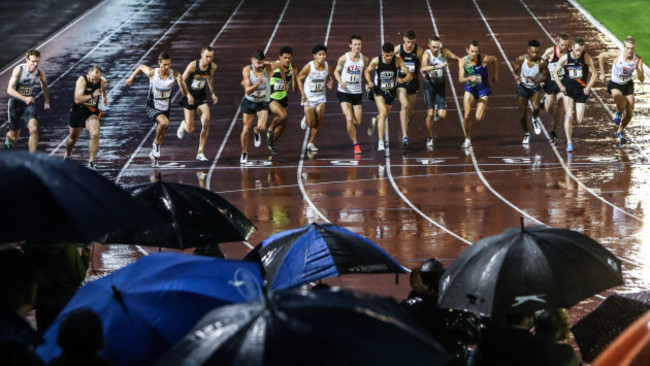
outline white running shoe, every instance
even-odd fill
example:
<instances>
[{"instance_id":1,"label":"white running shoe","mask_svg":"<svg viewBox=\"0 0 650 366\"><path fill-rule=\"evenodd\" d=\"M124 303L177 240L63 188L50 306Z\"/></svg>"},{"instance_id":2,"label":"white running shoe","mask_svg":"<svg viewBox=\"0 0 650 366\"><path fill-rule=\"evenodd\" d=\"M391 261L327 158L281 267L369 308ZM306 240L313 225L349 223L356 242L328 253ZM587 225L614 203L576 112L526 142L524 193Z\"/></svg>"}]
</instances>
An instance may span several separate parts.
<instances>
[{"instance_id":1,"label":"white running shoe","mask_svg":"<svg viewBox=\"0 0 650 366\"><path fill-rule=\"evenodd\" d=\"M307 146L307 150L309 151L316 152L318 151L318 149L313 143L309 143Z\"/></svg>"},{"instance_id":2,"label":"white running shoe","mask_svg":"<svg viewBox=\"0 0 650 366\"><path fill-rule=\"evenodd\" d=\"M466 149L470 147L471 147L471 140L470 140L466 138L462 145L461 144L461 148Z\"/></svg>"},{"instance_id":3,"label":"white running shoe","mask_svg":"<svg viewBox=\"0 0 650 366\"><path fill-rule=\"evenodd\" d=\"M254 144L255 148L259 148L261 145L261 135L258 133L254 132Z\"/></svg>"},{"instance_id":4,"label":"white running shoe","mask_svg":"<svg viewBox=\"0 0 650 366\"><path fill-rule=\"evenodd\" d=\"M433 138L429 137L428 137L426 142L426 146L428 151L433 151L434 147L434 143Z\"/></svg>"},{"instance_id":5,"label":"white running shoe","mask_svg":"<svg viewBox=\"0 0 650 366\"><path fill-rule=\"evenodd\" d=\"M528 133L524 134L524 137L522 141L522 144L526 145L529 144L530 139L530 135L531 134Z\"/></svg>"},{"instance_id":6,"label":"white running shoe","mask_svg":"<svg viewBox=\"0 0 650 366\"><path fill-rule=\"evenodd\" d=\"M203 154L205 153L198 153L196 156L196 160L203 161L209 161L209 159Z\"/></svg>"},{"instance_id":7,"label":"white running shoe","mask_svg":"<svg viewBox=\"0 0 650 366\"><path fill-rule=\"evenodd\" d=\"M532 120L532 122L534 129L535 134L538 135L541 133L541 128L540 124L541 122L539 118L537 117L538 118L533 117Z\"/></svg>"},{"instance_id":8,"label":"white running shoe","mask_svg":"<svg viewBox=\"0 0 650 366\"><path fill-rule=\"evenodd\" d=\"M371 121L371 125L367 130L367 135L371 135L375 132L376 126L376 117L372 117Z\"/></svg>"},{"instance_id":9,"label":"white running shoe","mask_svg":"<svg viewBox=\"0 0 650 366\"><path fill-rule=\"evenodd\" d=\"M438 109L436 105L434 108L434 122L437 122L439 120Z\"/></svg>"},{"instance_id":10,"label":"white running shoe","mask_svg":"<svg viewBox=\"0 0 650 366\"><path fill-rule=\"evenodd\" d=\"M246 153L242 153L240 159L240 164L247 164L248 154Z\"/></svg>"},{"instance_id":11,"label":"white running shoe","mask_svg":"<svg viewBox=\"0 0 650 366\"><path fill-rule=\"evenodd\" d=\"M149 157L151 161L151 166L155 168L155 167L159 167L158 159L156 158L153 150L152 150L149 155Z\"/></svg>"},{"instance_id":12,"label":"white running shoe","mask_svg":"<svg viewBox=\"0 0 650 366\"><path fill-rule=\"evenodd\" d=\"M159 158L160 156L160 145L154 142L152 146L152 154L155 158Z\"/></svg>"},{"instance_id":13,"label":"white running shoe","mask_svg":"<svg viewBox=\"0 0 650 366\"><path fill-rule=\"evenodd\" d=\"M183 120L179 126L176 133L178 139L182 139L184 137L185 133L185 129L183 128L183 124L185 121Z\"/></svg>"},{"instance_id":14,"label":"white running shoe","mask_svg":"<svg viewBox=\"0 0 650 366\"><path fill-rule=\"evenodd\" d=\"M304 115L301 121L301 129L305 130L307 126L306 123L306 118Z\"/></svg>"},{"instance_id":15,"label":"white running shoe","mask_svg":"<svg viewBox=\"0 0 650 366\"><path fill-rule=\"evenodd\" d=\"M380 151L385 151L385 145L383 140L379 140L378 142L378 146L377 151L382 152Z\"/></svg>"}]
</instances>

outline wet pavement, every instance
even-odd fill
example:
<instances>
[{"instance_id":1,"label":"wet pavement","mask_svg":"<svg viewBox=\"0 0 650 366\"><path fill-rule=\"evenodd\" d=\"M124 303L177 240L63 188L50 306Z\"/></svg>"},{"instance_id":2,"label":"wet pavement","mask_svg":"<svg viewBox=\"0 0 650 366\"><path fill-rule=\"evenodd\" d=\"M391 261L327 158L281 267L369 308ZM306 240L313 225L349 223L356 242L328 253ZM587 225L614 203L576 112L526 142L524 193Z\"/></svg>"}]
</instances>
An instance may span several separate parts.
<instances>
[{"instance_id":1,"label":"wet pavement","mask_svg":"<svg viewBox=\"0 0 650 366\"><path fill-rule=\"evenodd\" d=\"M525 52L527 40L537 38L545 49L558 32L584 36L592 58L611 45L565 1L461 1L446 4L424 0L337 2L317 2L248 0L217 2L202 0L188 1L121 0L102 3L90 14L42 47L42 65L50 80L52 110L41 114L39 151L62 156L67 129L67 111L71 103L74 81L93 64L100 64L109 83L98 156L99 172L123 185L143 184L160 172L163 180L203 186L226 197L259 227L250 240L253 245L274 233L315 221L333 221L378 243L407 268L433 256L448 264L471 242L518 224L521 216L527 225L539 224L576 229L600 241L623 259L626 285L613 290L625 292L649 288L650 232L645 222L649 198L648 175L648 86L637 84L637 114L628 128L629 145L617 150L611 116L614 106L603 85L596 82L583 123L574 127L575 154L566 155L563 128L557 130L560 140L555 146L549 139L550 117L543 111L540 116L546 127L541 135L533 135L529 148L522 147L514 78L507 64ZM411 147L406 155L400 147L399 106L397 100L389 117L387 154L375 152L377 136L365 134L371 118L377 112L374 103L364 100L363 124L357 131L363 154L355 160L334 90L328 92L325 121L315 144L321 149L313 156L306 154L305 132L298 127L302 114L297 93L290 93L290 114L286 131L276 145L281 154L271 157L265 147L254 149L251 142L249 164L239 166L241 120L238 106L242 96L241 72L255 49L268 50L271 59L284 44L294 47L294 64L300 68L311 59L310 50L316 43L327 43L330 64L347 51L349 34L363 35L363 52L371 58L379 54L382 40L400 44L404 30L414 28L421 46L432 32L440 34L444 46L461 56L469 37L480 42L482 54L495 55L499 61L500 81L493 84L485 119L473 127L473 148L467 154L459 147L462 141L461 113L457 109L463 92L454 63L450 69L453 82L447 86L449 117L436 123L435 151L425 149L424 100L420 91L409 128ZM151 169L148 156L154 128L143 113L148 81L141 74L129 90L123 83L139 63L154 65L162 49L172 54L172 68L181 71L209 43L215 48L217 105L211 107L211 126L205 154L212 160L207 163L195 161L198 131L178 141L174 133L182 117L182 108L173 102L170 127L162 149L161 168ZM408 294L408 280L404 275L397 286L393 276L347 276L329 282L353 288L361 288L402 298ZM96 245L94 265L97 275L116 269L155 248ZM221 245L228 257L241 258L249 249L239 242ZM72 158L83 163L87 157L87 136L84 132ZM572 317L577 318L601 301L597 296L573 308ZM6 85L9 73L0 73L0 84ZM17 148L26 149L25 132ZM0 101L6 101L6 90L0 87ZM6 115L6 103L0 104L0 115Z\"/></svg>"}]
</instances>

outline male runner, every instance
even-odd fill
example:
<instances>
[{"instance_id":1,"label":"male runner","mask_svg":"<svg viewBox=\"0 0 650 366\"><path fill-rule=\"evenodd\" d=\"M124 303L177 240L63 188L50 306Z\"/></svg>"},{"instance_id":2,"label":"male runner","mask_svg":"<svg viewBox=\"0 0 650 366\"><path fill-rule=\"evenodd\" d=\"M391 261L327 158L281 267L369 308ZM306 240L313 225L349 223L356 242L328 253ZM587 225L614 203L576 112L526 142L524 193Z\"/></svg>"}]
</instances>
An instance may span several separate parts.
<instances>
[{"instance_id":1,"label":"male runner","mask_svg":"<svg viewBox=\"0 0 650 366\"><path fill-rule=\"evenodd\" d=\"M160 52L158 59L159 68L152 68L146 65L140 65L126 81L126 88L131 86L136 76L141 72L149 77L149 90L146 107L146 113L148 118L157 124L155 137L152 145L152 149L149 156L152 162L152 166L158 166L158 159L160 156L160 149L169 125L170 104L173 85L176 81L184 95L188 93L182 80L182 76L179 72L171 70L171 58L169 54L165 52Z\"/></svg>"},{"instance_id":2,"label":"male runner","mask_svg":"<svg viewBox=\"0 0 650 366\"><path fill-rule=\"evenodd\" d=\"M205 90L206 83L210 91L213 104L217 103L218 99L214 92L213 83L213 75L217 68L216 64L212 62L214 54L213 50L210 46L206 46L201 50L200 58L188 64L182 76L189 92L184 96L180 104L184 107L184 119L180 124L177 131L177 138L182 139L186 133L194 133L194 111L196 110L202 125L199 144L196 159L202 161L206 161L210 160L204 155L204 148L209 132L210 110L207 104L207 96Z\"/></svg>"},{"instance_id":3,"label":"male runner","mask_svg":"<svg viewBox=\"0 0 650 366\"><path fill-rule=\"evenodd\" d=\"M495 56L483 55L479 54L479 44L476 40L471 40L467 43L466 52L466 56L459 61L459 82L465 83L463 103L464 107L464 118L465 140L461 146L463 148L469 148L471 145L471 131L472 125L470 117L472 106L476 103L476 111L475 116L477 123L483 119L489 96L491 92L488 79L488 65L493 64L493 73L492 82L498 82L498 64Z\"/></svg>"},{"instance_id":4,"label":"male runner","mask_svg":"<svg viewBox=\"0 0 650 366\"><path fill-rule=\"evenodd\" d=\"M550 132L550 137L555 141L557 138L556 129L563 115L564 109L561 100L564 94L560 90L554 78L553 73L559 59L568 52L570 43L568 34L562 33L558 36L557 44L547 48L541 58L546 61L551 79L544 82L544 89L545 93L543 105L547 113L553 117L553 121L552 128ZM563 70L558 70L558 74L562 79L563 75Z\"/></svg>"},{"instance_id":5,"label":"male runner","mask_svg":"<svg viewBox=\"0 0 650 366\"><path fill-rule=\"evenodd\" d=\"M401 105L400 114L400 120L403 138L402 143L402 148L407 148L409 144L408 133L408 123L415 103L417 92L419 88L419 82L418 75L420 67L420 62L423 53L423 49L418 47L416 43L416 33L412 30L407 30L403 37L403 44L397 46L394 51L396 55L402 59L412 77L410 81L397 84L397 94ZM407 73L400 72L398 76L403 80Z\"/></svg>"},{"instance_id":6,"label":"male runner","mask_svg":"<svg viewBox=\"0 0 650 366\"><path fill-rule=\"evenodd\" d=\"M515 74L520 73L516 78L518 84L517 89L520 122L524 135L522 142L523 145L528 145L530 141L530 135L527 123L527 113L529 100L533 107L532 123L536 135L541 133L541 122L539 115L541 83L548 78L548 68L546 62L539 57L539 51L540 43L536 40L530 40L527 45L527 53L517 58L515 62L514 70Z\"/></svg>"},{"instance_id":7,"label":"male runner","mask_svg":"<svg viewBox=\"0 0 650 366\"><path fill-rule=\"evenodd\" d=\"M643 62L640 56L635 53L636 43L635 38L631 36L627 36L624 40L624 47L622 52L617 49L603 52L598 57L600 69L600 78L601 82L605 82L604 63L605 58L611 58L613 61L612 65L611 78L607 86L607 90L615 100L617 109L615 113L614 122L618 127L616 136L620 147L627 142L624 136L624 130L632 119L634 108L634 87L633 76L635 69L639 80L642 84L645 79L643 68Z\"/></svg>"},{"instance_id":8,"label":"male runner","mask_svg":"<svg viewBox=\"0 0 650 366\"><path fill-rule=\"evenodd\" d=\"M271 91L269 108L270 112L275 115L266 133L267 137L267 145L272 154L278 154L274 144L282 134L284 130L288 116L288 95L287 91L290 86L293 91L298 90L296 70L292 63L292 47L285 46L280 49L280 59L273 64L274 72L270 80ZM281 76L283 71L287 82Z\"/></svg>"},{"instance_id":9,"label":"male runner","mask_svg":"<svg viewBox=\"0 0 650 366\"><path fill-rule=\"evenodd\" d=\"M7 89L9 96L8 106L9 122L9 131L7 132L4 145L5 149L11 149L15 141L19 138L20 132L20 119L26 120L30 135L28 145L30 153L36 151L38 140L38 119L35 109L35 100L33 91L33 87L39 80L44 97L44 110L50 109L49 96L49 91L45 73L38 66L40 62L40 52L31 47L26 53L26 62L15 67L10 78Z\"/></svg>"},{"instance_id":10,"label":"male runner","mask_svg":"<svg viewBox=\"0 0 650 366\"><path fill-rule=\"evenodd\" d=\"M76 82L74 92L74 101L69 116L69 134L64 159L69 159L73 148L80 135L85 127L88 131L90 136L88 168L96 169L95 161L95 157L98 150L99 140L99 131L102 112L98 107L100 95L104 106L107 106L108 102L106 95L107 80L103 77L100 67L95 65L90 68L87 74L79 77Z\"/></svg>"},{"instance_id":11,"label":"male runner","mask_svg":"<svg viewBox=\"0 0 650 366\"><path fill-rule=\"evenodd\" d=\"M384 140L386 119L391 109L396 93L397 84L402 84L407 83L413 78L413 74L409 70L402 59L395 57L395 49L392 43L386 42L382 47L382 51L381 56L375 57L371 60L364 72L366 83L366 89L370 91L370 99L374 100L377 106L378 114L376 118L378 135L378 146L377 151L385 151L385 145ZM400 69L405 76L404 78L398 76L398 71ZM374 82L371 76L371 71L375 71Z\"/></svg>"},{"instance_id":12,"label":"male runner","mask_svg":"<svg viewBox=\"0 0 650 366\"><path fill-rule=\"evenodd\" d=\"M357 35L351 35L349 41L350 51L341 56L338 60L334 75L339 85L337 91L337 95L341 108L346 119L346 129L353 146L355 156L359 156L362 152L357 140L357 134L356 127L361 124L362 116L362 89L361 84L363 71L368 63L368 58L361 53L362 43L361 37Z\"/></svg>"}]
</instances>

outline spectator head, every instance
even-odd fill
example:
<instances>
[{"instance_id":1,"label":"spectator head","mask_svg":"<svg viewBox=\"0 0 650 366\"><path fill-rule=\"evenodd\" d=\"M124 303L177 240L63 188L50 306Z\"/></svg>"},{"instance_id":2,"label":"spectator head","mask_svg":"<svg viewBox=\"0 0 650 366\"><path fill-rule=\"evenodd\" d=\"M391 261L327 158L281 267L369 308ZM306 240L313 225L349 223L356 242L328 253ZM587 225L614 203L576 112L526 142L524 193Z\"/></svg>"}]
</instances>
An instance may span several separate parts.
<instances>
[{"instance_id":1,"label":"spectator head","mask_svg":"<svg viewBox=\"0 0 650 366\"><path fill-rule=\"evenodd\" d=\"M552 310L542 310L535 312L534 319L535 331L535 335L538 339L550 342L559 342L568 341L572 335L570 330L571 326L566 310L562 309L554 309Z\"/></svg>"},{"instance_id":2,"label":"spectator head","mask_svg":"<svg viewBox=\"0 0 650 366\"><path fill-rule=\"evenodd\" d=\"M22 251L13 248L9 249L0 250L0 308L10 309L15 311L22 316L26 316L33 307L34 302L36 298L37 286L40 274L38 267L33 262L29 261Z\"/></svg>"},{"instance_id":3,"label":"spectator head","mask_svg":"<svg viewBox=\"0 0 650 366\"><path fill-rule=\"evenodd\" d=\"M101 321L97 314L93 311L89 309L79 309L68 314L60 324L57 339L57 343L66 355L96 355L100 350L104 348L104 342L103 329Z\"/></svg>"},{"instance_id":4,"label":"spectator head","mask_svg":"<svg viewBox=\"0 0 650 366\"><path fill-rule=\"evenodd\" d=\"M441 262L434 258L431 258L426 260L421 264L420 269L420 275L422 283L428 287L434 289L438 289L438 284L441 277L445 270L444 266Z\"/></svg>"}]
</instances>

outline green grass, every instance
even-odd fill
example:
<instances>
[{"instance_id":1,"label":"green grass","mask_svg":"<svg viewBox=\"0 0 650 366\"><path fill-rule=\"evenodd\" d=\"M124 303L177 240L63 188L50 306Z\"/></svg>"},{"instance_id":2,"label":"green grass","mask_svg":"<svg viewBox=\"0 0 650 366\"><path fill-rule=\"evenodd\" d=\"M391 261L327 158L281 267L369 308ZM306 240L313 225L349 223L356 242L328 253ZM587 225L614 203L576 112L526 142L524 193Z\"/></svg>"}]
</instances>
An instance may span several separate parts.
<instances>
[{"instance_id":1,"label":"green grass","mask_svg":"<svg viewBox=\"0 0 650 366\"><path fill-rule=\"evenodd\" d=\"M650 28L647 20L650 13L650 0L627 0L623 1L613 0L577 0L581 5L621 41L628 35L632 35L636 38L637 52L641 56L650 54ZM644 56L644 62L648 63Z\"/></svg>"}]
</instances>

